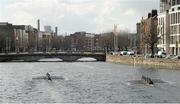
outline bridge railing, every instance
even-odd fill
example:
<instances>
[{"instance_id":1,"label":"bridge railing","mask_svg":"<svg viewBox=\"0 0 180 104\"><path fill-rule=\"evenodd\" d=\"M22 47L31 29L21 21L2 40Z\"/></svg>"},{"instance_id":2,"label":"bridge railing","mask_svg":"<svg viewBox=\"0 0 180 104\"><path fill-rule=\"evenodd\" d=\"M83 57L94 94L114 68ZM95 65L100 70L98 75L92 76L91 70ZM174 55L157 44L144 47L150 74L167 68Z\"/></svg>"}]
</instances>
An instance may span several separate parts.
<instances>
[{"instance_id":1,"label":"bridge railing","mask_svg":"<svg viewBox=\"0 0 180 104\"><path fill-rule=\"evenodd\" d=\"M86 51L82 52L83 51L79 52L76 52L78 51L72 52L73 51L69 52L71 51L68 52L64 51L54 52L50 51L48 52L26 52L12 53L14 52L10 53L0 53L0 55L10 55L23 54L56 54L54 53L59 54L106 54L102 52L84 52Z\"/></svg>"}]
</instances>

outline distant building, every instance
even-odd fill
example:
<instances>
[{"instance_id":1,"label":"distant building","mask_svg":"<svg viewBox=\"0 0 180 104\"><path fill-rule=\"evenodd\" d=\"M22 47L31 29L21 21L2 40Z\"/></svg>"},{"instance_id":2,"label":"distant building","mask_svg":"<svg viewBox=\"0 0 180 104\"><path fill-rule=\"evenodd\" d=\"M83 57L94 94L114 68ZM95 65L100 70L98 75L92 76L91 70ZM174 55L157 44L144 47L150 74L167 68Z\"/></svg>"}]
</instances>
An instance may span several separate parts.
<instances>
[{"instance_id":1,"label":"distant building","mask_svg":"<svg viewBox=\"0 0 180 104\"><path fill-rule=\"evenodd\" d=\"M44 31L46 32L50 32L51 34L52 30L51 26L46 25L45 27L44 25Z\"/></svg>"},{"instance_id":2,"label":"distant building","mask_svg":"<svg viewBox=\"0 0 180 104\"><path fill-rule=\"evenodd\" d=\"M70 35L71 37L71 50L74 51L84 51L85 49L85 40L86 32L75 32L75 33Z\"/></svg>"},{"instance_id":3,"label":"distant building","mask_svg":"<svg viewBox=\"0 0 180 104\"><path fill-rule=\"evenodd\" d=\"M143 40L142 42L143 38L144 30L143 22L143 18L142 21L136 24L137 28L137 53L139 54L143 54Z\"/></svg>"},{"instance_id":4,"label":"distant building","mask_svg":"<svg viewBox=\"0 0 180 104\"><path fill-rule=\"evenodd\" d=\"M139 53L143 54L154 53L155 53L156 48L158 39L157 36L157 27L158 23L157 14L157 10L152 10L152 12L148 14L148 18L144 19L142 19L140 23L137 23L137 34L138 38L137 40L141 41L137 44L139 45L138 48Z\"/></svg>"},{"instance_id":5,"label":"distant building","mask_svg":"<svg viewBox=\"0 0 180 104\"><path fill-rule=\"evenodd\" d=\"M71 39L71 51L97 51L102 50L100 42L101 35L93 34L94 33L79 32L75 32L75 33L70 35Z\"/></svg>"},{"instance_id":6,"label":"distant building","mask_svg":"<svg viewBox=\"0 0 180 104\"><path fill-rule=\"evenodd\" d=\"M42 37L41 41L42 39L41 45L42 43L42 50L45 51L50 51L53 47L52 48L53 44L53 40L54 34L50 32L42 32Z\"/></svg>"},{"instance_id":7,"label":"distant building","mask_svg":"<svg viewBox=\"0 0 180 104\"><path fill-rule=\"evenodd\" d=\"M94 51L101 51L102 49L100 41L101 41L101 35L97 34L95 34L94 37Z\"/></svg>"},{"instance_id":8,"label":"distant building","mask_svg":"<svg viewBox=\"0 0 180 104\"><path fill-rule=\"evenodd\" d=\"M0 52L4 52L2 53L7 52L13 52L15 49L15 43L14 45L15 41L15 38L13 29L13 25L7 22L0 22Z\"/></svg>"},{"instance_id":9,"label":"distant building","mask_svg":"<svg viewBox=\"0 0 180 104\"><path fill-rule=\"evenodd\" d=\"M85 50L88 51L93 51L94 49L94 34L88 33L86 33L85 38Z\"/></svg>"},{"instance_id":10,"label":"distant building","mask_svg":"<svg viewBox=\"0 0 180 104\"><path fill-rule=\"evenodd\" d=\"M132 50L137 51L137 34L128 34L128 39L129 43L128 47L129 45L128 49Z\"/></svg>"},{"instance_id":11,"label":"distant building","mask_svg":"<svg viewBox=\"0 0 180 104\"><path fill-rule=\"evenodd\" d=\"M28 51L29 40L28 39L29 35L26 29L28 28L24 25L13 25L14 32L15 38L15 52L24 52Z\"/></svg>"},{"instance_id":12,"label":"distant building","mask_svg":"<svg viewBox=\"0 0 180 104\"><path fill-rule=\"evenodd\" d=\"M30 52L37 51L38 45L38 34L39 36L38 32L40 32L35 28L30 25L29 25L25 27L25 29L28 34L28 51Z\"/></svg>"}]
</instances>

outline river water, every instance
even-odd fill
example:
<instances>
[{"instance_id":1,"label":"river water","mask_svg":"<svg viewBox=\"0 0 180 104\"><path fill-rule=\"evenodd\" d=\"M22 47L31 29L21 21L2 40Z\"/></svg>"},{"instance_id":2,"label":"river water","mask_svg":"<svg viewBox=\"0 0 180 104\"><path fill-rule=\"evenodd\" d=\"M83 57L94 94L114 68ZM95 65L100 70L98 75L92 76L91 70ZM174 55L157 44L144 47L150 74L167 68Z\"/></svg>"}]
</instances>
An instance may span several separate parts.
<instances>
[{"instance_id":1,"label":"river water","mask_svg":"<svg viewBox=\"0 0 180 104\"><path fill-rule=\"evenodd\" d=\"M49 62L27 63L19 63L13 62L11 63L0 63L0 103L133 103L147 103L145 102L154 103L180 103L180 71L174 70L168 70L164 69L159 70L150 68L145 68L114 64L102 62L76 62L72 63L60 62ZM159 80L159 82L156 82L154 86L151 86L140 83L139 84L137 80L141 79L142 74L143 75L150 77L153 79ZM57 76L51 82L42 78L48 71L52 76Z\"/></svg>"}]
</instances>

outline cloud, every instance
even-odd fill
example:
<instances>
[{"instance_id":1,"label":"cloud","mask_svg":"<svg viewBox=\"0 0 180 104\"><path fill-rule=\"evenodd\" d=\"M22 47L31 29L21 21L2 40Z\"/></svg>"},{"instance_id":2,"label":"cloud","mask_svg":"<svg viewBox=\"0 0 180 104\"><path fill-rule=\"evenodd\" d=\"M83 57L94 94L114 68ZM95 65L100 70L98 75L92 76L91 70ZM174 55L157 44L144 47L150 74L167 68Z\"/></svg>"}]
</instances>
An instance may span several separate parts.
<instances>
[{"instance_id":1,"label":"cloud","mask_svg":"<svg viewBox=\"0 0 180 104\"><path fill-rule=\"evenodd\" d=\"M125 15L130 16L137 14L135 13L137 12L132 9L128 9L125 13Z\"/></svg>"},{"instance_id":2,"label":"cloud","mask_svg":"<svg viewBox=\"0 0 180 104\"><path fill-rule=\"evenodd\" d=\"M97 27L97 31L100 31L98 32L103 31L104 31L107 26L108 26L108 28L114 25L108 23L112 23L113 19L112 16L113 18L113 14L112 14L115 9L116 9L115 5L117 4L118 0L104 0L104 1L103 5L97 16L94 20L95 24L96 22Z\"/></svg>"},{"instance_id":3,"label":"cloud","mask_svg":"<svg viewBox=\"0 0 180 104\"><path fill-rule=\"evenodd\" d=\"M7 21L14 24L29 24L35 26L33 27L37 27L36 24L37 19L41 20L42 27L44 25L58 26L60 29L59 33L63 33L67 32L71 33L76 31L99 32L105 31L112 30L114 24L119 24L118 27L122 29L126 29L127 28L130 30L135 31L136 29L136 25L135 25L141 17L147 14L151 9L158 8L159 4L158 6L157 0L0 0L0 21Z\"/></svg>"}]
</instances>

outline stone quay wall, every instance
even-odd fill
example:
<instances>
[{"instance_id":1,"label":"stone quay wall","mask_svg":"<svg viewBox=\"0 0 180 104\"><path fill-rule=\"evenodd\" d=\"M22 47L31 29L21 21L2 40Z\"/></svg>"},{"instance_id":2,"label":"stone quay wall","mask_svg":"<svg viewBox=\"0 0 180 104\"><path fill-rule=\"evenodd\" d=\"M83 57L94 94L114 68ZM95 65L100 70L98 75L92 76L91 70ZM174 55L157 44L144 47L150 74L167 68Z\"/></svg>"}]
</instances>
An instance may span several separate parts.
<instances>
[{"instance_id":1,"label":"stone quay wall","mask_svg":"<svg viewBox=\"0 0 180 104\"><path fill-rule=\"evenodd\" d=\"M154 67L159 68L174 69L180 69L180 60L165 59L157 58L147 58L141 57L125 56L109 55L106 56L106 61L112 63L126 64L131 65L138 65Z\"/></svg>"}]
</instances>

